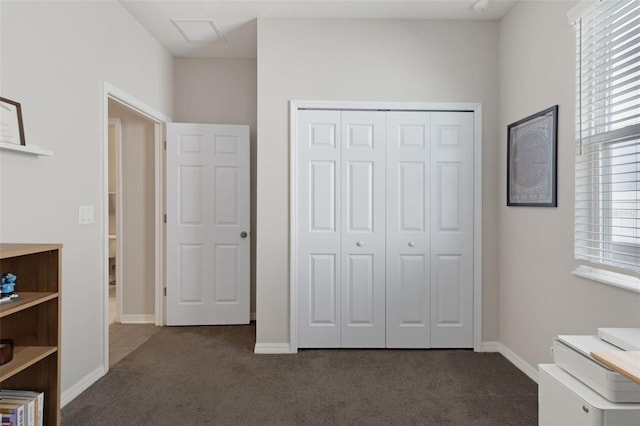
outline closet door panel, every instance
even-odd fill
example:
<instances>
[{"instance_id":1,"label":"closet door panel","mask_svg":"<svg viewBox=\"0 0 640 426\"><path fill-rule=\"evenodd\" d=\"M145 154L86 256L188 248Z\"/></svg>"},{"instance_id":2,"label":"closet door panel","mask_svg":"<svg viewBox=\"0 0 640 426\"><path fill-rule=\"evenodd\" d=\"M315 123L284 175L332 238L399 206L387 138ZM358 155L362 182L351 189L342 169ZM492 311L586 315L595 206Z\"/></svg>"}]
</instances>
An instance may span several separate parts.
<instances>
[{"instance_id":1,"label":"closet door panel","mask_svg":"<svg viewBox=\"0 0 640 426\"><path fill-rule=\"evenodd\" d=\"M346 196L347 204L347 232L356 233L360 232L372 234L374 231L373 227L374 209L373 203L374 199L374 178L373 174L375 166L373 161L348 161L347 164L347 192Z\"/></svg>"},{"instance_id":2,"label":"closet door panel","mask_svg":"<svg viewBox=\"0 0 640 426\"><path fill-rule=\"evenodd\" d=\"M431 347L438 348L466 348L473 347L473 149L473 112L432 112L431 117L431 190L432 196L430 221L431 237Z\"/></svg>"},{"instance_id":3,"label":"closet door panel","mask_svg":"<svg viewBox=\"0 0 640 426\"><path fill-rule=\"evenodd\" d=\"M337 294L337 289L336 256L333 254L310 254L308 258L309 266L309 274L308 278L309 286L309 303L310 309L308 322L312 325L336 326L337 322L336 302Z\"/></svg>"},{"instance_id":4,"label":"closet door panel","mask_svg":"<svg viewBox=\"0 0 640 426\"><path fill-rule=\"evenodd\" d=\"M430 298L429 213L430 187L429 112L387 112L386 158L387 176L386 282L386 348L428 348L430 339Z\"/></svg>"},{"instance_id":5,"label":"closet door panel","mask_svg":"<svg viewBox=\"0 0 640 426\"><path fill-rule=\"evenodd\" d=\"M297 294L298 346L302 348L307 347L340 347L341 325L341 219L341 186L341 143L340 112L332 111L300 111L298 116L297 141L298 158L297 167L297 206L296 223L298 235L297 257L298 261Z\"/></svg>"},{"instance_id":6,"label":"closet door panel","mask_svg":"<svg viewBox=\"0 0 640 426\"><path fill-rule=\"evenodd\" d=\"M350 255L346 266L348 279L346 283L347 289L347 297L345 301L348 306L347 312L349 316L346 319L347 323L354 326L373 326L375 321L374 302L375 304L374 295L375 286L374 277L374 259L372 254L359 254L357 255Z\"/></svg>"},{"instance_id":7,"label":"closet door panel","mask_svg":"<svg viewBox=\"0 0 640 426\"><path fill-rule=\"evenodd\" d=\"M383 112L373 111L343 111L342 116L342 198L341 209L343 226L341 246L342 258L342 330L341 347L384 347L385 343L385 143L385 116Z\"/></svg>"}]
</instances>

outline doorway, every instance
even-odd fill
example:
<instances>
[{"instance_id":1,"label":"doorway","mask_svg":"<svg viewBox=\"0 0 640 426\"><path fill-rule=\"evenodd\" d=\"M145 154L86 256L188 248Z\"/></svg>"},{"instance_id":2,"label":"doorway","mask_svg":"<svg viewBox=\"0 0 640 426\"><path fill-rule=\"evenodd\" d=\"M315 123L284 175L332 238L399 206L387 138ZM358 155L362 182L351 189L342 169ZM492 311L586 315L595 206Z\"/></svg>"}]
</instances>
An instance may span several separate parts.
<instances>
[{"instance_id":1,"label":"doorway","mask_svg":"<svg viewBox=\"0 0 640 426\"><path fill-rule=\"evenodd\" d=\"M162 217L164 208L163 127L167 118L111 85L104 83L103 98L104 229L104 307L104 371L145 341L163 325L163 298L162 283L164 279L163 252L164 238Z\"/></svg>"},{"instance_id":2,"label":"doorway","mask_svg":"<svg viewBox=\"0 0 640 426\"><path fill-rule=\"evenodd\" d=\"M139 346L156 332L154 309L155 260L154 255L155 238L154 231L154 145L155 141L154 122L111 98L108 103L109 128L108 209L109 215L108 226L109 252L108 256L109 272L109 361L112 366Z\"/></svg>"}]
</instances>

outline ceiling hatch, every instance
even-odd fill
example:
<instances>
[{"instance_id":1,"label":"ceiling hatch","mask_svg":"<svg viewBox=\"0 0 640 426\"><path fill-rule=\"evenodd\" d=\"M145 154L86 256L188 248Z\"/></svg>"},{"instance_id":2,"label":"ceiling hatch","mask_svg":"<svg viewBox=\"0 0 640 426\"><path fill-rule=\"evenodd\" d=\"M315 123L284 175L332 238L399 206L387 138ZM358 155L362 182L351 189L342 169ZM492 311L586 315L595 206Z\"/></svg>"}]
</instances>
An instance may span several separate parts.
<instances>
[{"instance_id":1,"label":"ceiling hatch","mask_svg":"<svg viewBox=\"0 0 640 426\"><path fill-rule=\"evenodd\" d=\"M191 43L225 42L226 39L213 20L207 19L171 19L171 21L187 41Z\"/></svg>"}]
</instances>

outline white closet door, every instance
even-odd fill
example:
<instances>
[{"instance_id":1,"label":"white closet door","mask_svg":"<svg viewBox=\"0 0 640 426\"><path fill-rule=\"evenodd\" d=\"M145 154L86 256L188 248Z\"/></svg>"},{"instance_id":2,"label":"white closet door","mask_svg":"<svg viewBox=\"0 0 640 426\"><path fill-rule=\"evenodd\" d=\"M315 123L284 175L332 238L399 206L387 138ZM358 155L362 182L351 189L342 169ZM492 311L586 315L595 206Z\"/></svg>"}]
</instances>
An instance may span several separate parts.
<instances>
[{"instance_id":1,"label":"white closet door","mask_svg":"<svg viewBox=\"0 0 640 426\"><path fill-rule=\"evenodd\" d=\"M430 272L429 268L430 230L429 214L430 194L430 149L429 112L388 112L387 117L387 227L386 250L386 347L391 348L428 348L430 344Z\"/></svg>"},{"instance_id":2,"label":"white closet door","mask_svg":"<svg viewBox=\"0 0 640 426\"><path fill-rule=\"evenodd\" d=\"M473 347L473 181L473 125L474 115L470 112L432 112L431 117L431 280L431 348L466 348Z\"/></svg>"},{"instance_id":3,"label":"white closet door","mask_svg":"<svg viewBox=\"0 0 640 426\"><path fill-rule=\"evenodd\" d=\"M342 347L385 347L385 113L376 111L343 111L342 119L342 263Z\"/></svg>"},{"instance_id":4,"label":"white closet door","mask_svg":"<svg viewBox=\"0 0 640 426\"><path fill-rule=\"evenodd\" d=\"M298 346L319 348L324 347L336 348L341 346L341 258L340 254L341 240L341 200L340 196L341 168L341 145L340 111L319 111L307 110L298 112L297 141L298 158L297 207L298 257L297 296L298 316Z\"/></svg>"},{"instance_id":5,"label":"white closet door","mask_svg":"<svg viewBox=\"0 0 640 426\"><path fill-rule=\"evenodd\" d=\"M473 347L473 112L403 112L304 110L298 112L296 155L296 244L291 248L297 252L297 315L298 347L371 347L410 348Z\"/></svg>"}]
</instances>

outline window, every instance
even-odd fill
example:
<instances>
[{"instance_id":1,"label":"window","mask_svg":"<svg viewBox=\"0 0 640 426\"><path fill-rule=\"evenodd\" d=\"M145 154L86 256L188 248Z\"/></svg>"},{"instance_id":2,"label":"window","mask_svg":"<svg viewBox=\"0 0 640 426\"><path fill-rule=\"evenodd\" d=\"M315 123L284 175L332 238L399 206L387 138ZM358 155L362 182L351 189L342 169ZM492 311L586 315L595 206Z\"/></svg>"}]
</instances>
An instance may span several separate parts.
<instances>
[{"instance_id":1,"label":"window","mask_svg":"<svg viewBox=\"0 0 640 426\"><path fill-rule=\"evenodd\" d=\"M629 272L640 273L640 2L632 0L601 0L585 12L576 23L577 41L576 167L575 242L575 256L588 262L620 268Z\"/></svg>"}]
</instances>

